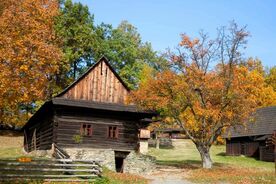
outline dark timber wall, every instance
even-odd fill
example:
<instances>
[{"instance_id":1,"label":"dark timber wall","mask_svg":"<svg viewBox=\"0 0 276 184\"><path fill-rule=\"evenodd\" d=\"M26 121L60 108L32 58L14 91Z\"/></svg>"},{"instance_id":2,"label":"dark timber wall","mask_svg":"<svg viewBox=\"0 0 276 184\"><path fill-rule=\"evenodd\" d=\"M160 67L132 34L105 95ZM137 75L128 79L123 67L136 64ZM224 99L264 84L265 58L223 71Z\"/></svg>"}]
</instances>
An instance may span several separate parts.
<instances>
[{"instance_id":1,"label":"dark timber wall","mask_svg":"<svg viewBox=\"0 0 276 184\"><path fill-rule=\"evenodd\" d=\"M260 160L264 161L268 161L273 162L274 160L274 153L275 155L274 150L274 146L270 145L272 146L261 146L260 149Z\"/></svg>"},{"instance_id":2,"label":"dark timber wall","mask_svg":"<svg viewBox=\"0 0 276 184\"><path fill-rule=\"evenodd\" d=\"M51 148L53 137L53 112L51 108L47 109L43 108L32 118L29 126L24 129L24 146L25 150L29 152L35 150L46 150Z\"/></svg>"},{"instance_id":3,"label":"dark timber wall","mask_svg":"<svg viewBox=\"0 0 276 184\"><path fill-rule=\"evenodd\" d=\"M254 141L252 137L238 137L236 138L226 139L226 154L229 155L234 156L243 155L257 158L263 161L274 161L274 157L273 146L266 146L265 141Z\"/></svg>"},{"instance_id":4,"label":"dark timber wall","mask_svg":"<svg viewBox=\"0 0 276 184\"><path fill-rule=\"evenodd\" d=\"M259 155L259 142L253 140L249 137L242 137L240 138L231 138L231 140L226 140L226 154L229 155L243 155L253 157L258 157Z\"/></svg>"},{"instance_id":5,"label":"dark timber wall","mask_svg":"<svg viewBox=\"0 0 276 184\"><path fill-rule=\"evenodd\" d=\"M60 146L65 148L72 147L80 147L109 149L120 150L134 150L137 148L138 134L138 130L141 126L137 117L133 116L129 113L119 113L107 111L88 110L82 109L82 110L71 108L59 108L56 119L58 126L54 128L56 133L56 138L55 142ZM74 140L74 135L80 135L80 130L83 123L87 124L92 125L92 136L83 136L83 140L80 144ZM109 126L114 126L118 127L118 138L116 139L108 137L108 130Z\"/></svg>"}]
</instances>

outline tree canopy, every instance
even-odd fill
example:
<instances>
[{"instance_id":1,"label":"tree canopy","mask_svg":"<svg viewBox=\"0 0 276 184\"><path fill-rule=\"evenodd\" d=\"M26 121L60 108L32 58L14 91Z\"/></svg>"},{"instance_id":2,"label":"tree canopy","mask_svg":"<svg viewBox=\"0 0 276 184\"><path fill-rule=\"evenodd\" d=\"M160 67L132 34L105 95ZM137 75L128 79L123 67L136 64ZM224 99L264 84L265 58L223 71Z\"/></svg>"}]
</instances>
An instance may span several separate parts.
<instances>
[{"instance_id":1,"label":"tree canopy","mask_svg":"<svg viewBox=\"0 0 276 184\"><path fill-rule=\"evenodd\" d=\"M157 63L164 63L164 59L158 56L157 52L152 49L151 44L147 42L143 42L140 35L135 27L127 21L123 21L115 28L111 25L103 23L99 25L94 25L94 15L89 12L88 7L83 5L80 3L74 3L70 0L66 0L61 3L60 14L57 18L55 27L58 35L62 39L64 56L63 61L65 63L57 76L57 85L63 88L74 80L101 57L105 56L110 60L111 64L130 88L136 88L140 80L142 68L148 65L157 69L160 69L165 66Z\"/></svg>"},{"instance_id":2,"label":"tree canopy","mask_svg":"<svg viewBox=\"0 0 276 184\"><path fill-rule=\"evenodd\" d=\"M94 29L94 20L93 15L90 14L88 7L83 5L80 3L74 3L70 0L66 0L65 2L60 5L59 15L56 17L55 26L55 31L62 41L62 48L64 55L63 61L64 63L60 69L60 75L58 75L58 83L61 87L65 87L70 82L75 79L81 73L81 69L89 63L90 63L93 56ZM73 80L67 80L71 78Z\"/></svg>"},{"instance_id":3,"label":"tree canopy","mask_svg":"<svg viewBox=\"0 0 276 184\"><path fill-rule=\"evenodd\" d=\"M218 33L218 37L214 39L210 39L207 34L201 32L199 38L192 39L185 34L182 35L177 54L172 52L167 55L172 67L170 69L152 76L140 85L139 89L133 93L132 100L142 108L156 110L165 118L171 118L184 130L186 134L195 144L201 156L203 168L212 168L212 162L209 152L211 146L222 133L225 128L239 124L244 124L249 116L258 107L276 104L276 95L271 86L265 85L265 79L262 74L258 71L258 68L250 69L242 57L242 50L247 42L247 38L249 34L245 27L240 28L233 22L228 28L222 27Z\"/></svg>"},{"instance_id":4,"label":"tree canopy","mask_svg":"<svg viewBox=\"0 0 276 184\"><path fill-rule=\"evenodd\" d=\"M96 58L98 58L103 55L104 55L108 58L112 65L129 87L133 89L136 88L141 78L141 73L143 69L146 65L152 67L156 69L161 69L156 67L156 63L164 61L162 57L157 56L157 53L152 49L151 44L147 42L143 43L140 35L135 27L126 21L122 21L117 28L113 29L112 30L112 26L103 24L97 27L96 31L98 34L97 50L95 54Z\"/></svg>"},{"instance_id":5,"label":"tree canopy","mask_svg":"<svg viewBox=\"0 0 276 184\"><path fill-rule=\"evenodd\" d=\"M22 107L32 107L32 103L37 100L44 100L51 95L52 75L58 71L58 67L62 54L53 28L54 18L58 13L58 2L50 0L27 0L21 1L5 0L0 3L1 10L0 19L0 66L1 70L0 75L0 122L4 123L22 125L29 118L28 109Z\"/></svg>"}]
</instances>

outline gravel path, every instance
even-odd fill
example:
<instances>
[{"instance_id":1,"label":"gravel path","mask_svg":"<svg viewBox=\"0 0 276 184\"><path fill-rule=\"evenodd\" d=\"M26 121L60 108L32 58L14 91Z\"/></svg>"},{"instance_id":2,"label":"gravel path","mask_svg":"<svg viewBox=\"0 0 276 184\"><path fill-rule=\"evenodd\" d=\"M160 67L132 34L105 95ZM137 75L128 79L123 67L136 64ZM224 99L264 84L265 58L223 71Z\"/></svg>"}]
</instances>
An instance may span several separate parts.
<instances>
[{"instance_id":1,"label":"gravel path","mask_svg":"<svg viewBox=\"0 0 276 184\"><path fill-rule=\"evenodd\" d=\"M189 181L184 178L187 173L187 170L173 167L165 167L161 168L158 168L155 172L145 176L143 176L150 180L150 184L191 184L193 183Z\"/></svg>"}]
</instances>

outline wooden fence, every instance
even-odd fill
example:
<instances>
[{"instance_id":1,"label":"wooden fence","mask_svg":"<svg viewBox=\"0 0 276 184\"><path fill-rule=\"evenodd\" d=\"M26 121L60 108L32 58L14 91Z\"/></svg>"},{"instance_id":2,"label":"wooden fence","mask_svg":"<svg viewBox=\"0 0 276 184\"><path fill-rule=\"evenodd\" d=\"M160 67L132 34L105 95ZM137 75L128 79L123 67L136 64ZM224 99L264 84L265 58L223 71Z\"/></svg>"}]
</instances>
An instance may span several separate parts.
<instances>
[{"instance_id":1,"label":"wooden fence","mask_svg":"<svg viewBox=\"0 0 276 184\"><path fill-rule=\"evenodd\" d=\"M18 181L18 182L31 180L52 181L74 182L85 181L92 181L101 176L102 169L98 161L90 160L78 160L66 159L44 160L35 160L28 162L24 162L20 161L13 159L15 160L0 160L0 182L7 181Z\"/></svg>"},{"instance_id":2,"label":"wooden fence","mask_svg":"<svg viewBox=\"0 0 276 184\"><path fill-rule=\"evenodd\" d=\"M52 145L53 154L52 156L57 159L69 159L70 157L65 150L64 150L58 146L54 143Z\"/></svg>"}]
</instances>

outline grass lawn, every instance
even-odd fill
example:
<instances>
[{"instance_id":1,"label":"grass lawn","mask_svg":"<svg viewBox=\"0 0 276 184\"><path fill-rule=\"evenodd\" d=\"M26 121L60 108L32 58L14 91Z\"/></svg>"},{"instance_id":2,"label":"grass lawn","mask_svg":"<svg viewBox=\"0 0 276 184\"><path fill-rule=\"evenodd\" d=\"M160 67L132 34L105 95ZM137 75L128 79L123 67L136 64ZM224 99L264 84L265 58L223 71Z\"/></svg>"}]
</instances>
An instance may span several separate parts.
<instances>
[{"instance_id":1,"label":"grass lawn","mask_svg":"<svg viewBox=\"0 0 276 184\"><path fill-rule=\"evenodd\" d=\"M211 170L201 169L201 165L200 156L193 143L189 140L183 140L176 148L172 149L160 149L150 148L149 154L157 158L157 163L163 165L178 166L176 167L186 168L189 173L189 180L201 183L215 183L219 182L242 183L276 183L274 172L274 167L275 167L273 162L266 162L255 160L257 159L241 156L225 156L225 146L213 146L211 149L211 157L214 163L214 168Z\"/></svg>"},{"instance_id":2,"label":"grass lawn","mask_svg":"<svg viewBox=\"0 0 276 184\"><path fill-rule=\"evenodd\" d=\"M24 156L23 149L23 138L22 133L10 131L2 130L0 130L0 159L15 158L17 158L21 156Z\"/></svg>"}]
</instances>

